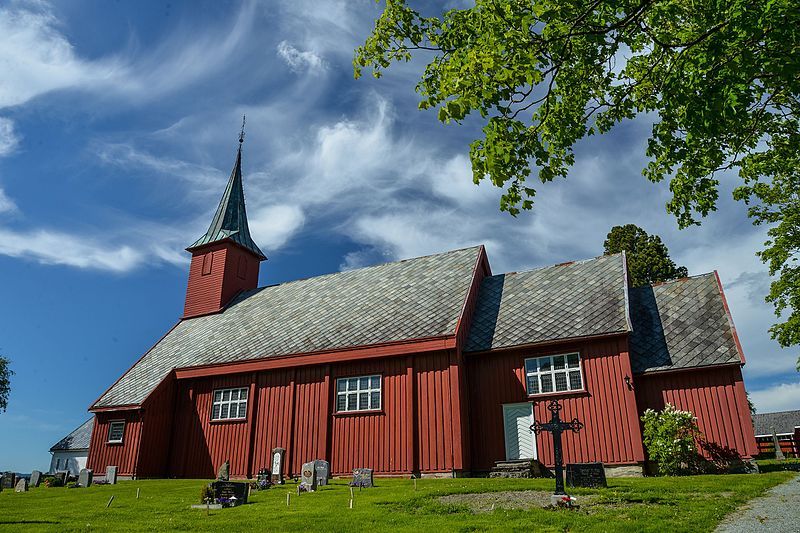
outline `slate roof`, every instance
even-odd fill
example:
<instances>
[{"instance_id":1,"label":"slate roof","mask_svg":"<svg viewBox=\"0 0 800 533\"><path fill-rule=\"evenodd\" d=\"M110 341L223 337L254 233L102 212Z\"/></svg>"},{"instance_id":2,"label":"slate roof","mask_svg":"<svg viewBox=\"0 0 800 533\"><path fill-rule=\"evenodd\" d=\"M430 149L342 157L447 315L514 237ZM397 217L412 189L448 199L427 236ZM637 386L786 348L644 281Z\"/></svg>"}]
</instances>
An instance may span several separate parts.
<instances>
[{"instance_id":1,"label":"slate roof","mask_svg":"<svg viewBox=\"0 0 800 533\"><path fill-rule=\"evenodd\" d=\"M235 164L230 177L211 224L205 234L186 249L192 251L201 246L226 240L230 240L252 252L262 260L267 258L251 237L246 214L241 167L241 143L240 145Z\"/></svg>"},{"instance_id":2,"label":"slate roof","mask_svg":"<svg viewBox=\"0 0 800 533\"><path fill-rule=\"evenodd\" d=\"M92 406L101 407L140 404L173 368L225 363L276 356L361 346L453 334L473 278L480 246L429 256L389 263L261 288L242 293L222 313L182 320Z\"/></svg>"},{"instance_id":3,"label":"slate roof","mask_svg":"<svg viewBox=\"0 0 800 533\"><path fill-rule=\"evenodd\" d=\"M483 280L465 351L472 352L554 340L627 332L630 328L627 313L627 288L624 255L618 254L522 272L503 274L488 277Z\"/></svg>"},{"instance_id":4,"label":"slate roof","mask_svg":"<svg viewBox=\"0 0 800 533\"><path fill-rule=\"evenodd\" d=\"M726 310L721 291L714 273L710 273L656 285L630 289L632 328L629 347L633 372L637 373L743 362L734 338L733 324Z\"/></svg>"},{"instance_id":5,"label":"slate roof","mask_svg":"<svg viewBox=\"0 0 800 533\"><path fill-rule=\"evenodd\" d=\"M754 427L756 436L770 435L774 434L793 434L796 427L800 427L800 410L786 411L770 413L758 413L753 416Z\"/></svg>"},{"instance_id":6,"label":"slate roof","mask_svg":"<svg viewBox=\"0 0 800 533\"><path fill-rule=\"evenodd\" d=\"M94 421L94 417L92 417L61 440L50 448L50 452L61 451L65 451L88 450L89 448Z\"/></svg>"}]
</instances>

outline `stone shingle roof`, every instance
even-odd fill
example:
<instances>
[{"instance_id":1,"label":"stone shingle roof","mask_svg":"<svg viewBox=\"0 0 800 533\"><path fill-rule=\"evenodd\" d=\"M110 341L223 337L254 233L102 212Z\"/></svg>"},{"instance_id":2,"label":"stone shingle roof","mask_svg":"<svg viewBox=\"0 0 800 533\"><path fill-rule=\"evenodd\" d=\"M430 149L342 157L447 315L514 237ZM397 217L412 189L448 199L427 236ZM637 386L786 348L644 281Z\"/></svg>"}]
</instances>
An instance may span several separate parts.
<instances>
[{"instance_id":1,"label":"stone shingle roof","mask_svg":"<svg viewBox=\"0 0 800 533\"><path fill-rule=\"evenodd\" d=\"M652 286L636 288L630 291L633 331L630 337L630 349L632 369L636 373L734 363L741 363L742 359L736 344L732 322L728 314L715 274L711 273Z\"/></svg>"},{"instance_id":2,"label":"stone shingle roof","mask_svg":"<svg viewBox=\"0 0 800 533\"><path fill-rule=\"evenodd\" d=\"M770 435L775 434L793 434L796 427L800 427L800 409L793 411L788 411L769 413L758 413L753 416L754 427L756 436Z\"/></svg>"},{"instance_id":3,"label":"stone shingle roof","mask_svg":"<svg viewBox=\"0 0 800 533\"><path fill-rule=\"evenodd\" d=\"M61 440L50 448L50 452L61 451L89 450L89 448L94 421L94 417L92 417Z\"/></svg>"},{"instance_id":4,"label":"stone shingle roof","mask_svg":"<svg viewBox=\"0 0 800 533\"><path fill-rule=\"evenodd\" d=\"M441 254L389 263L256 289L241 294L221 313L181 321L94 404L93 408L140 404L173 368L225 363L300 353L304 353L447 335L453 335L474 274L480 246Z\"/></svg>"},{"instance_id":5,"label":"stone shingle roof","mask_svg":"<svg viewBox=\"0 0 800 533\"><path fill-rule=\"evenodd\" d=\"M584 261L564 264L529 271L491 276L483 280L465 351L474 352L554 340L627 332L629 328L624 255L617 254Z\"/></svg>"}]
</instances>

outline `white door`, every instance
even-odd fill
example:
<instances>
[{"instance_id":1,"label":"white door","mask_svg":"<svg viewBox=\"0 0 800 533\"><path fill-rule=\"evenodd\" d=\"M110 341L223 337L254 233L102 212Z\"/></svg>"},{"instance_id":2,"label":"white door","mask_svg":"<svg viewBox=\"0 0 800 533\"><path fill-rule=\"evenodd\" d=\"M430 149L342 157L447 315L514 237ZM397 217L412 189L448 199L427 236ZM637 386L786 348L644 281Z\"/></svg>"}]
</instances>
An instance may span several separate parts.
<instances>
[{"instance_id":1,"label":"white door","mask_svg":"<svg viewBox=\"0 0 800 533\"><path fill-rule=\"evenodd\" d=\"M506 460L529 459L537 459L537 453L534 433L529 429L533 422L532 403L521 403L519 404L503 404L504 427L506 454Z\"/></svg>"}]
</instances>

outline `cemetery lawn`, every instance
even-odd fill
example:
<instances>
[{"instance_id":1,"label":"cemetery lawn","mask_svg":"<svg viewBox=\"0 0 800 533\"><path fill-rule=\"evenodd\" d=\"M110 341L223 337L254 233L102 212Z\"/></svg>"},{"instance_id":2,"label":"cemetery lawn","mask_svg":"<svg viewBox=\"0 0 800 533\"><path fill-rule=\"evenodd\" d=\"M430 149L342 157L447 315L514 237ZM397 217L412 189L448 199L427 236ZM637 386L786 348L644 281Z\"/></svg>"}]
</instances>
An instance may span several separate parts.
<instances>
[{"instance_id":1,"label":"cemetery lawn","mask_svg":"<svg viewBox=\"0 0 800 533\"><path fill-rule=\"evenodd\" d=\"M85 531L89 530L142 531L224 531L307 530L322 531L369 530L434 531L514 530L559 531L711 531L726 515L745 502L795 475L786 471L768 474L704 476L673 478L643 478L609 479L608 489L575 489L573 493L582 505L578 511L544 510L538 503L527 508L506 509L497 504L493 511L487 501L505 494L504 502L524 502L524 494L544 495L553 489L554 480L460 479L423 479L417 481L417 491L410 479L376 479L377 487L355 491L354 508L349 510L349 488L346 480L336 480L312 494L296 495L294 482L259 492L253 491L250 503L236 508L207 512L188 508L199 500L203 480L158 480L124 481L116 485L95 485L87 489L47 488L42 486L21 494L7 489L0 493L0 530L19 531ZM291 493L291 506L286 506L287 493ZM105 506L113 494L114 499L110 507ZM137 488L141 489L140 499L136 499Z\"/></svg>"}]
</instances>

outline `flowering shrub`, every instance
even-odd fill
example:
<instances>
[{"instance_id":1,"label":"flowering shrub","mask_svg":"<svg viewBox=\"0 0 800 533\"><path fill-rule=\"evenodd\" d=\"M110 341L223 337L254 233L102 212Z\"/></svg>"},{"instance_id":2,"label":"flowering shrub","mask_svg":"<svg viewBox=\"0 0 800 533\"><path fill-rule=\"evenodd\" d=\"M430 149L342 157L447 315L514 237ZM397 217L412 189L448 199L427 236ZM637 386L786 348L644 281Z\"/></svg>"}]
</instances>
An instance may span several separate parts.
<instances>
[{"instance_id":1,"label":"flowering shrub","mask_svg":"<svg viewBox=\"0 0 800 533\"><path fill-rule=\"evenodd\" d=\"M696 419L691 412L679 410L667 403L663 411L646 410L642 418L644 426L643 433L643 441L647 449L650 459L658 464L659 473L663 475L678 475L692 472L697 466L699 458L696 447L695 442L699 435Z\"/></svg>"}]
</instances>

